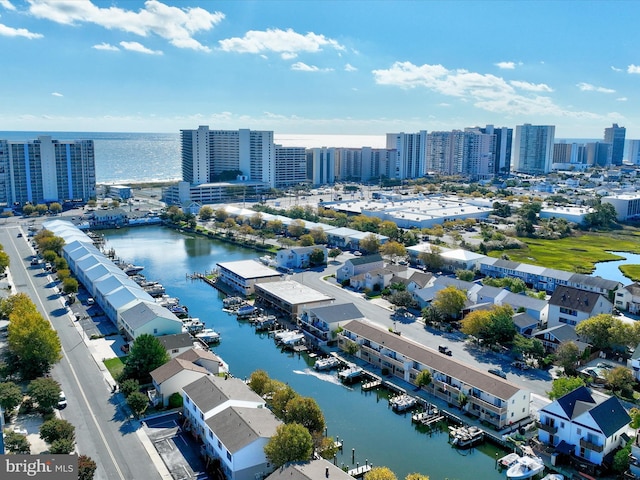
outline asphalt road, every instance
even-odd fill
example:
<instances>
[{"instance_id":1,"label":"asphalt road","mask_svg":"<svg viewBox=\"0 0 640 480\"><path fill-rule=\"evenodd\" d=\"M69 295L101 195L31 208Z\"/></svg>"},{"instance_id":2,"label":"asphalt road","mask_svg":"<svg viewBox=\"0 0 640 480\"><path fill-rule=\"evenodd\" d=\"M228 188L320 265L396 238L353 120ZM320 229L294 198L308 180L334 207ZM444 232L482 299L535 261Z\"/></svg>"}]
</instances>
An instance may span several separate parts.
<instances>
[{"instance_id":1,"label":"asphalt road","mask_svg":"<svg viewBox=\"0 0 640 480\"><path fill-rule=\"evenodd\" d=\"M448 333L438 331L434 329L426 329L424 324L417 320L408 323L396 322L391 318L391 311L363 298L361 294L344 289L324 278L331 274L353 255L343 254L337 258L338 263L330 261L327 269L321 272L307 271L294 274L292 278L305 285L336 298L336 303L354 303L366 318L385 328L395 328L405 337L437 350L438 345L445 344L452 350L452 357L477 368L485 371L491 368L499 368L505 372L509 381L529 390L533 393L546 397L548 392L551 388L551 375L546 371L532 369L525 371L514 368L510 364L513 359L507 355L503 355L477 347L472 342L465 340L464 336L458 332Z\"/></svg>"},{"instance_id":2,"label":"asphalt road","mask_svg":"<svg viewBox=\"0 0 640 480\"><path fill-rule=\"evenodd\" d=\"M9 219L0 226L0 241L11 260L11 272L17 291L28 294L45 318L49 320L57 331L62 345L63 359L52 369L52 376L61 384L69 404L60 414L76 427L77 452L90 456L97 464L96 480L120 480L161 478L135 432L135 423L131 423L117 404L116 397L112 397L110 389L99 367L91 355L65 306L52 278L39 267L30 267L29 262L33 253L27 237L26 225L18 219ZM24 238L17 238L17 232L23 232Z\"/></svg>"}]
</instances>

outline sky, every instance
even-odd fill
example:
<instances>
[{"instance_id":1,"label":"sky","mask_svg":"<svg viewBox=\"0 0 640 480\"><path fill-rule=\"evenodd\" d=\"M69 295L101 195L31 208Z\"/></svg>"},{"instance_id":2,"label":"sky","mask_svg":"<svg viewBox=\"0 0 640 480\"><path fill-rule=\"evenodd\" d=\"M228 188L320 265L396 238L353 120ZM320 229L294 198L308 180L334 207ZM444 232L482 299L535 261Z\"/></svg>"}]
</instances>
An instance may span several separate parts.
<instances>
[{"instance_id":1,"label":"sky","mask_svg":"<svg viewBox=\"0 0 640 480\"><path fill-rule=\"evenodd\" d=\"M0 130L48 131L173 132L205 125L218 129L273 130L276 134L381 135L394 132L443 131L490 124L511 127L525 123L556 126L556 138L602 138L604 128L614 123L627 127L627 138L640 138L640 2L633 0L476 1L292 0L281 1L151 0L0 0Z\"/></svg>"}]
</instances>

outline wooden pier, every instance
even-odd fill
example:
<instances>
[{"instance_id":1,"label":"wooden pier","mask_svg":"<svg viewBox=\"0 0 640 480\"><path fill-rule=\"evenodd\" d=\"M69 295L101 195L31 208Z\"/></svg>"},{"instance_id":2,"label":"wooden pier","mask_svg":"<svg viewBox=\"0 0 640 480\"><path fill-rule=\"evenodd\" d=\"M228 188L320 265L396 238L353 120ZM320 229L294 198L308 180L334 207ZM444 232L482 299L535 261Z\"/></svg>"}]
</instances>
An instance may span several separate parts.
<instances>
[{"instance_id":1,"label":"wooden pier","mask_svg":"<svg viewBox=\"0 0 640 480\"><path fill-rule=\"evenodd\" d=\"M378 388L382 385L382 381L379 379L375 379L363 384L362 384L361 388L363 391L367 391Z\"/></svg>"},{"instance_id":2,"label":"wooden pier","mask_svg":"<svg viewBox=\"0 0 640 480\"><path fill-rule=\"evenodd\" d=\"M359 478L362 477L372 469L372 465L371 464L367 464L365 465L356 467L356 468L348 470L347 474L355 478Z\"/></svg>"}]
</instances>

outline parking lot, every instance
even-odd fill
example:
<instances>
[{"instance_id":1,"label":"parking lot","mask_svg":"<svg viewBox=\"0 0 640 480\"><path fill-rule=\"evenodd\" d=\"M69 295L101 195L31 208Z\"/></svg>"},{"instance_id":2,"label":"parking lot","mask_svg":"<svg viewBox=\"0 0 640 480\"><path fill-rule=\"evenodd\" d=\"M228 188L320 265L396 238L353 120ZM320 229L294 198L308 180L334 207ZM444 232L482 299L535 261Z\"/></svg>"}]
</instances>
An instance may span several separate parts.
<instances>
[{"instance_id":1,"label":"parking lot","mask_svg":"<svg viewBox=\"0 0 640 480\"><path fill-rule=\"evenodd\" d=\"M199 446L189 433L183 431L180 425L181 417L177 412L145 420L142 424L144 430L166 465L174 479L193 479L204 480L210 478L205 472L205 465L198 454Z\"/></svg>"}]
</instances>

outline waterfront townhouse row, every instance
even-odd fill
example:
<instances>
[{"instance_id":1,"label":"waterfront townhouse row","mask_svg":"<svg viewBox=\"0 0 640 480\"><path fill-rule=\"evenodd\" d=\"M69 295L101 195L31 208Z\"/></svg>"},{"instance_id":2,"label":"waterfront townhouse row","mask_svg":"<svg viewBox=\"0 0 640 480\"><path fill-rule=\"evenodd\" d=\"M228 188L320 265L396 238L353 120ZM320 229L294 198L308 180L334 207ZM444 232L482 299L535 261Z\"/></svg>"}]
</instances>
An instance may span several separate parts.
<instances>
[{"instance_id":1,"label":"waterfront townhouse row","mask_svg":"<svg viewBox=\"0 0 640 480\"><path fill-rule=\"evenodd\" d=\"M110 320L132 340L143 334L150 334L156 336L182 333L182 322L173 313L156 303L154 299L95 247L91 239L70 222L59 220L44 222L43 227L65 241L62 254L70 269Z\"/></svg>"},{"instance_id":2,"label":"waterfront townhouse row","mask_svg":"<svg viewBox=\"0 0 640 480\"><path fill-rule=\"evenodd\" d=\"M428 254L437 251L444 264L443 270L452 272L458 269L477 271L484 276L499 278L508 277L521 279L533 288L551 293L560 285L601 294L612 300L615 291L623 286L620 282L596 276L582 274L491 257L460 249L447 249L426 242L406 248L413 264L424 265L421 256L422 252Z\"/></svg>"},{"instance_id":3,"label":"waterfront townhouse row","mask_svg":"<svg viewBox=\"0 0 640 480\"><path fill-rule=\"evenodd\" d=\"M187 427L197 439L203 443L203 451L209 459L218 461L227 480L253 480L257 478L263 478L273 470L264 453L264 447L282 423L267 407L265 400L252 391L243 381L227 376L206 375L182 388L184 418L187 420Z\"/></svg>"},{"instance_id":4,"label":"waterfront townhouse row","mask_svg":"<svg viewBox=\"0 0 640 480\"><path fill-rule=\"evenodd\" d=\"M342 326L342 330L338 335L338 345L347 352L353 342L358 346L356 356L374 367L387 370L390 374L406 382L414 384L419 373L425 370L431 372L432 382L425 389L435 396L490 424L499 430L530 417L530 392L501 378L482 371L437 352L417 343L380 328L369 322L361 320L352 320Z\"/></svg>"}]
</instances>

